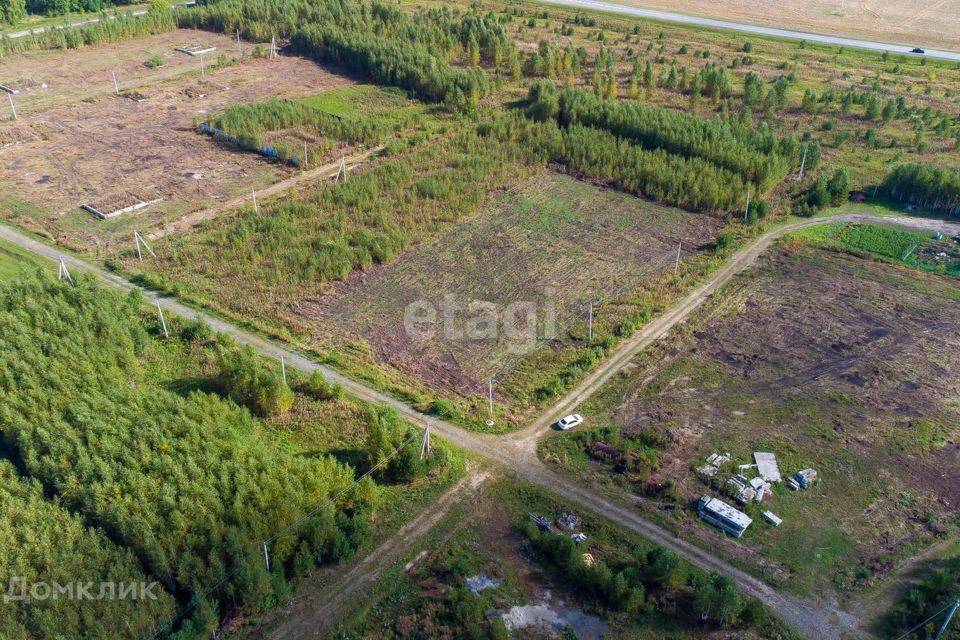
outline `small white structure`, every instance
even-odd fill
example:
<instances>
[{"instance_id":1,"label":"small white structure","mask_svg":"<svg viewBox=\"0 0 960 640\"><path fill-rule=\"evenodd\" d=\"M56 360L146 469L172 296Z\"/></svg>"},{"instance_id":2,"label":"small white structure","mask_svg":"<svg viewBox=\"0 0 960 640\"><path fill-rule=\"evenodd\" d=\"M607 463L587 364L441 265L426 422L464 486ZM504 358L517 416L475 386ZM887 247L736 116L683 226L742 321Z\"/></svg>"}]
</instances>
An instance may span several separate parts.
<instances>
[{"instance_id":1,"label":"small white structure","mask_svg":"<svg viewBox=\"0 0 960 640\"><path fill-rule=\"evenodd\" d=\"M716 498L704 495L698 503L698 514L701 519L719 528L730 535L739 538L752 522L751 518L746 514Z\"/></svg>"},{"instance_id":2,"label":"small white structure","mask_svg":"<svg viewBox=\"0 0 960 640\"><path fill-rule=\"evenodd\" d=\"M767 510L762 512L762 516L765 521L773 525L779 527L782 523L782 519L777 516L770 511Z\"/></svg>"},{"instance_id":3,"label":"small white structure","mask_svg":"<svg viewBox=\"0 0 960 640\"><path fill-rule=\"evenodd\" d=\"M570 536L574 543L580 544L586 541L587 537L584 533L575 533Z\"/></svg>"},{"instance_id":4,"label":"small white structure","mask_svg":"<svg viewBox=\"0 0 960 640\"><path fill-rule=\"evenodd\" d=\"M759 475L768 482L782 482L781 473L775 455L768 452L754 452L753 455Z\"/></svg>"}]
</instances>

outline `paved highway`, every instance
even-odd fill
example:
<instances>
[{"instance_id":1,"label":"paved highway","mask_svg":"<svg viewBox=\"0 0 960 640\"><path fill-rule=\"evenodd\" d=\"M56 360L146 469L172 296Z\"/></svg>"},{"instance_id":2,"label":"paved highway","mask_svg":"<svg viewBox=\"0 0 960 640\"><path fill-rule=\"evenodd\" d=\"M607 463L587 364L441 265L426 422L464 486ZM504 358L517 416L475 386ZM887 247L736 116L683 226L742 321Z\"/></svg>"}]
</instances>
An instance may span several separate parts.
<instances>
[{"instance_id":1,"label":"paved highway","mask_svg":"<svg viewBox=\"0 0 960 640\"><path fill-rule=\"evenodd\" d=\"M642 8L598 0L538 0L545 3L562 5L567 7L601 11L691 25L695 25L783 38L802 40L839 46L879 51L917 55L911 53L912 46L899 45L859 39L774 28L659 10ZM915 46L924 48L926 57L960 62L960 52L925 48L919 41Z\"/></svg>"}]
</instances>

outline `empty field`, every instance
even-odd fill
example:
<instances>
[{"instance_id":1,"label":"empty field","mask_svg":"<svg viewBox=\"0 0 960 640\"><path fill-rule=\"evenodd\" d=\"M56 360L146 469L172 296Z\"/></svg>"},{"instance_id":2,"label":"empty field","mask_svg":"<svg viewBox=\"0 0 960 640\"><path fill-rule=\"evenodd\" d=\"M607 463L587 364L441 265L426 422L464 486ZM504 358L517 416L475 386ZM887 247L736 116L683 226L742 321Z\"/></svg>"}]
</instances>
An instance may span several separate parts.
<instances>
[{"instance_id":1,"label":"empty field","mask_svg":"<svg viewBox=\"0 0 960 640\"><path fill-rule=\"evenodd\" d=\"M687 256L711 241L722 223L710 217L691 214L593 186L556 173L542 172L492 200L478 215L456 225L392 263L352 275L346 282L334 284L332 294L300 304L293 313L315 323L330 342L359 338L369 345L380 361L439 388L457 393L483 393L486 379L540 347L562 337L566 328L586 319L589 302L598 303L647 275L665 271L673 267L679 242L683 242ZM409 332L410 314L419 311L418 303L437 312Z\"/></svg>"},{"instance_id":2,"label":"empty field","mask_svg":"<svg viewBox=\"0 0 960 640\"><path fill-rule=\"evenodd\" d=\"M845 591L868 586L931 541L956 531L958 512L954 497L960 488L960 437L956 379L950 374L960 363L958 335L960 288L955 280L826 249L795 239L786 243L729 286L697 322L652 357L638 357L632 371L618 378L583 408L588 426L581 434L555 436L541 445L544 458L585 476L639 496L678 529L717 545L800 591L832 587ZM687 506L704 493L733 501L724 483L740 464L750 464L752 451L774 451L785 476L807 467L816 468L822 480L812 490L793 492L776 483L771 501L745 508L755 521L738 544L693 520ZM705 481L695 471L712 452L730 452L734 457L713 480ZM785 520L777 529L759 518L768 508ZM624 453L621 463L611 459L611 449Z\"/></svg>"},{"instance_id":3,"label":"empty field","mask_svg":"<svg viewBox=\"0 0 960 640\"><path fill-rule=\"evenodd\" d=\"M956 49L960 46L960 3L955 0L941 0L930 2L915 0L895 3L882 0L818 0L800 3L783 0L766 0L762 2L751 2L747 0L685 0L678 2L663 0L621 0L626 4L697 14L726 20L746 22L766 26L838 35L853 36L909 45L937 46Z\"/></svg>"},{"instance_id":4,"label":"empty field","mask_svg":"<svg viewBox=\"0 0 960 640\"><path fill-rule=\"evenodd\" d=\"M12 144L0 150L0 178L7 186L2 197L6 217L25 227L48 235L77 250L104 255L118 243L129 244L133 228L146 234L153 225L271 183L293 171L250 154L238 153L196 132L194 123L229 105L282 97L299 98L352 82L304 59L282 56L276 59L246 58L240 62L206 70L204 83L198 75L181 73L176 77L139 85L136 90L145 99L140 102L113 94L109 69L104 69L107 85L99 87L96 95L47 107L27 108L18 121L0 124L0 140ZM171 52L173 46L202 39L223 44L228 38L189 31L180 31L129 44L25 56L31 72L37 79L62 74L43 91L57 94L82 81L76 70L85 70L90 77L97 76L96 63L102 57L141 67L140 75L151 73L143 65L144 52L152 50ZM156 199L163 201L107 221L99 221L78 207L86 202L107 208ZM176 52L172 60L188 59L194 67L200 60ZM9 68L14 75L21 60Z\"/></svg>"}]
</instances>

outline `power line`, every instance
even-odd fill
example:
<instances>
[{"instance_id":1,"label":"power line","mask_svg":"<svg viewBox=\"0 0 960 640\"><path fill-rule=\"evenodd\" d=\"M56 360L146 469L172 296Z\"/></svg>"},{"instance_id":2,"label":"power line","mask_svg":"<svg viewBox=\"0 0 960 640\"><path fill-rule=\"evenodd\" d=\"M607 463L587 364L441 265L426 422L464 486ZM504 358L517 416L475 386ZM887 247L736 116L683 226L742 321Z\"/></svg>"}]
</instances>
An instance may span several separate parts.
<instances>
[{"instance_id":1,"label":"power line","mask_svg":"<svg viewBox=\"0 0 960 640\"><path fill-rule=\"evenodd\" d=\"M956 601L951 601L941 609L931 616L919 624L896 639L897 640L903 640L915 632L950 608L956 605Z\"/></svg>"}]
</instances>

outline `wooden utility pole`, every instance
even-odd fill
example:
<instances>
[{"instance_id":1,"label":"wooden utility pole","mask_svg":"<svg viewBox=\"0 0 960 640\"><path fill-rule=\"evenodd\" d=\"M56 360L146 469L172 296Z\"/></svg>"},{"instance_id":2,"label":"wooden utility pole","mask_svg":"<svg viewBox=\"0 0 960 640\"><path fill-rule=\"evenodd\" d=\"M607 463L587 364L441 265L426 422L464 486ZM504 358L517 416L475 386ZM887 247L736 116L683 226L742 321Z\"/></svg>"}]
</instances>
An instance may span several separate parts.
<instances>
[{"instance_id":1,"label":"wooden utility pole","mask_svg":"<svg viewBox=\"0 0 960 640\"><path fill-rule=\"evenodd\" d=\"M745 222L748 218L750 202L750 190L748 185L746 193L746 201L744 217Z\"/></svg>"},{"instance_id":2,"label":"wooden utility pole","mask_svg":"<svg viewBox=\"0 0 960 640\"><path fill-rule=\"evenodd\" d=\"M12 96L12 94L8 93L8 97L10 106L14 120L18 120L18 116L15 108L14 103Z\"/></svg>"},{"instance_id":3,"label":"wooden utility pole","mask_svg":"<svg viewBox=\"0 0 960 640\"><path fill-rule=\"evenodd\" d=\"M805 161L807 156L807 152L809 147L809 143L804 147L804 151L801 164L798 180L802 180L804 173L805 165Z\"/></svg>"},{"instance_id":4,"label":"wooden utility pole","mask_svg":"<svg viewBox=\"0 0 960 640\"><path fill-rule=\"evenodd\" d=\"M253 201L254 213L257 214L259 213L258 208L257 200L256 198L255 189L252 190Z\"/></svg>"},{"instance_id":5,"label":"wooden utility pole","mask_svg":"<svg viewBox=\"0 0 960 640\"><path fill-rule=\"evenodd\" d=\"M111 71L114 86L116 95L120 95L119 88L115 73L114 71Z\"/></svg>"},{"instance_id":6,"label":"wooden utility pole","mask_svg":"<svg viewBox=\"0 0 960 640\"><path fill-rule=\"evenodd\" d=\"M268 546L265 540L262 545L263 557L264 557L265 565L268 574L270 570L270 566L268 550Z\"/></svg>"},{"instance_id":7,"label":"wooden utility pole","mask_svg":"<svg viewBox=\"0 0 960 640\"><path fill-rule=\"evenodd\" d=\"M679 261L681 256L682 240L678 245L678 249L676 257L674 274L675 272L675 275L678 271L679 267Z\"/></svg>"}]
</instances>

